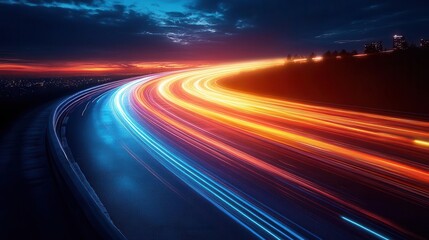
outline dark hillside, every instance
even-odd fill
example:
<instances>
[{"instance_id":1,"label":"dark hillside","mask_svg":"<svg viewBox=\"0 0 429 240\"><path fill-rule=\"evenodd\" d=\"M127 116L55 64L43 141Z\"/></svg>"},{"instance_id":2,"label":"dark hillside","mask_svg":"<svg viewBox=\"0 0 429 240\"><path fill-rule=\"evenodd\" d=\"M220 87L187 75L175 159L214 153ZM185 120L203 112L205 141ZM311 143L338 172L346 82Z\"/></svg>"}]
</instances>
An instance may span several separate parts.
<instances>
[{"instance_id":1,"label":"dark hillside","mask_svg":"<svg viewBox=\"0 0 429 240\"><path fill-rule=\"evenodd\" d=\"M408 50L410 51L359 57L351 57L340 59L326 59L321 62L297 63L291 63L284 66L252 72L242 73L237 76L228 78L222 81L223 86L249 92L297 101L307 101L333 105L344 105L371 110L371 108L386 110L394 113L426 118L429 117L429 51L420 49Z\"/></svg>"}]
</instances>

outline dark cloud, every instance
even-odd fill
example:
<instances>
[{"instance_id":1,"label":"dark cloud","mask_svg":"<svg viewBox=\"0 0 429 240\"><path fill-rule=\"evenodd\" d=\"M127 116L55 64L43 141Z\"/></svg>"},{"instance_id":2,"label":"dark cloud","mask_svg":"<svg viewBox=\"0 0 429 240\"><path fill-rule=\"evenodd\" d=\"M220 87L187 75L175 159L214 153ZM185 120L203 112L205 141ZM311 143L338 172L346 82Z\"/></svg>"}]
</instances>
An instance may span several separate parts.
<instances>
[{"instance_id":1,"label":"dark cloud","mask_svg":"<svg viewBox=\"0 0 429 240\"><path fill-rule=\"evenodd\" d=\"M18 1L21 3L26 3L39 5L48 4L59 3L63 3L79 5L96 5L101 4L105 1L103 0L27 0L25 1Z\"/></svg>"},{"instance_id":2,"label":"dark cloud","mask_svg":"<svg viewBox=\"0 0 429 240\"><path fill-rule=\"evenodd\" d=\"M225 23L230 25L244 20L252 27L245 30L248 34L257 36L264 34L272 36L286 48L301 51L305 49L322 49L340 47L335 45L341 40L347 39L350 41L341 41L351 47L360 47L359 40L368 39L381 39L386 41L395 32L403 33L414 40L425 34L429 34L429 1L375 1L355 0L343 1L337 0L320 2L316 0L287 1L230 0L226 1L200 0L191 6L196 10L211 12L219 11L224 13Z\"/></svg>"},{"instance_id":3,"label":"dark cloud","mask_svg":"<svg viewBox=\"0 0 429 240\"><path fill-rule=\"evenodd\" d=\"M324 51L328 49L360 49L364 42L372 40L383 40L386 46L390 46L390 36L396 33L404 34L410 40L416 41L421 37L429 37L429 1L407 1L335 0L329 1L309 0L295 1L287 0L271 1L249 0L196 0L177 11L162 12L162 2L147 4L148 11L144 11L135 5L128 5L124 2L116 5L109 1L93 0L74 1L58 0L28 0L11 4L5 3L0 5L0 58L17 59L37 59L54 60L58 59L151 60L171 60L194 59L264 57L282 55L289 53L307 53L311 51ZM155 3L157 10L150 11Z\"/></svg>"},{"instance_id":4,"label":"dark cloud","mask_svg":"<svg viewBox=\"0 0 429 240\"><path fill-rule=\"evenodd\" d=\"M166 13L169 17L176 18L184 18L189 16L189 14L187 14L180 12L166 12Z\"/></svg>"},{"instance_id":5,"label":"dark cloud","mask_svg":"<svg viewBox=\"0 0 429 240\"><path fill-rule=\"evenodd\" d=\"M141 58L152 57L159 54L160 57L166 57L165 53L156 49L162 49L166 51L175 51L175 47L167 38L160 36L140 34L145 31L154 31L157 27L149 16L132 11L125 13L123 7L117 7L111 10L101 11L91 14L86 11L60 8L34 7L19 5L4 5L0 6L0 27L1 31L0 46L0 52L8 52L11 56L19 58L58 59L102 59Z\"/></svg>"}]
</instances>

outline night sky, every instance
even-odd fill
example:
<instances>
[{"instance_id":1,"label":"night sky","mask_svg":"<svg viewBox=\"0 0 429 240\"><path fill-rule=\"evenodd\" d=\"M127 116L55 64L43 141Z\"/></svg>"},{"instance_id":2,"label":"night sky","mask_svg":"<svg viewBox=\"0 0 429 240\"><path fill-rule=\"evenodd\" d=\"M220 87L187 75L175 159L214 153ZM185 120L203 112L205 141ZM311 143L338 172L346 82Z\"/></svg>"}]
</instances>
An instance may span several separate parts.
<instances>
[{"instance_id":1,"label":"night sky","mask_svg":"<svg viewBox=\"0 0 429 240\"><path fill-rule=\"evenodd\" d=\"M361 51L365 42L373 40L382 40L386 48L391 48L391 35L402 34L411 42L417 43L420 38L429 38L429 1L416 1L390 0L386 1L344 0L327 1L305 0L298 1L280 0L276 1L234 0L223 1L207 0L169 0L163 1L151 0L139 1L77 0L73 1L61 0L0 0L0 62L6 63L56 62L67 61L101 61L105 62L156 61L225 60L282 56L289 54L307 54L311 52L321 53L327 50L355 49Z\"/></svg>"}]
</instances>

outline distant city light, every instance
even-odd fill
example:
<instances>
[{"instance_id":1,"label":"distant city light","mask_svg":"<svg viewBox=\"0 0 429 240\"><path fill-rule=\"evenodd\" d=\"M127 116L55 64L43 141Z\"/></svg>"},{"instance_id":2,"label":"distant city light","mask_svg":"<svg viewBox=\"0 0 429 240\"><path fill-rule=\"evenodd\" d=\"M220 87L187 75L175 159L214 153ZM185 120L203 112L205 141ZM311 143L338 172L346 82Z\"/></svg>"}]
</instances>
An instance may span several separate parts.
<instances>
[{"instance_id":1,"label":"distant city light","mask_svg":"<svg viewBox=\"0 0 429 240\"><path fill-rule=\"evenodd\" d=\"M364 52L367 53L378 53L383 51L383 46L381 41L373 41L375 42L368 43L364 45Z\"/></svg>"},{"instance_id":2,"label":"distant city light","mask_svg":"<svg viewBox=\"0 0 429 240\"><path fill-rule=\"evenodd\" d=\"M404 50L408 48L408 45L406 41L404 36L400 35L394 35L393 38L393 49L396 50Z\"/></svg>"}]
</instances>

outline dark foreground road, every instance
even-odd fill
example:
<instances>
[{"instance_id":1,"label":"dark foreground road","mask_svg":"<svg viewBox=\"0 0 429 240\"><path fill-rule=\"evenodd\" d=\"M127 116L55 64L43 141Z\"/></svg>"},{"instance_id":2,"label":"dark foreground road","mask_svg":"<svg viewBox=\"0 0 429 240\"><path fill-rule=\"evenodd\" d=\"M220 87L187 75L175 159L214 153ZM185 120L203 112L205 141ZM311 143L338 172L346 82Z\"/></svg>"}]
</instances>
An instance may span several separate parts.
<instances>
[{"instance_id":1,"label":"dark foreground road","mask_svg":"<svg viewBox=\"0 0 429 240\"><path fill-rule=\"evenodd\" d=\"M18 120L14 125L1 139L0 151L1 155L0 166L0 187L2 191L0 201L1 206L0 211L0 238L5 239L75 239L79 236L70 218L70 214L58 187L48 160L46 149L46 132L48 119L52 110L52 106L43 106L35 110Z\"/></svg>"}]
</instances>

